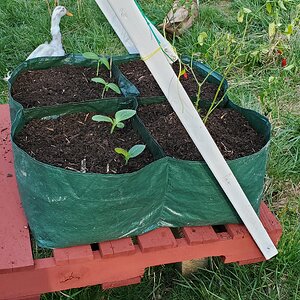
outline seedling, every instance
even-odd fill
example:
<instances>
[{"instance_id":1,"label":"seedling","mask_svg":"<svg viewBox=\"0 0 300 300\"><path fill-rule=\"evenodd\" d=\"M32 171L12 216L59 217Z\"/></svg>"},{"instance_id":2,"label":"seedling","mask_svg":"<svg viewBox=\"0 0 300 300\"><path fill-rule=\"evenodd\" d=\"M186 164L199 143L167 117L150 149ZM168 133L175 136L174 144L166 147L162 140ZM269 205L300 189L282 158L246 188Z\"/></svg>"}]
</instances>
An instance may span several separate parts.
<instances>
[{"instance_id":1,"label":"seedling","mask_svg":"<svg viewBox=\"0 0 300 300\"><path fill-rule=\"evenodd\" d=\"M116 153L117 153L124 156L125 161L125 165L127 165L129 160L130 159L136 157L142 153L145 150L146 146L141 144L136 144L138 145L135 145L128 151L122 148L116 148L114 149Z\"/></svg>"},{"instance_id":2,"label":"seedling","mask_svg":"<svg viewBox=\"0 0 300 300\"><path fill-rule=\"evenodd\" d=\"M110 89L117 93L117 94L121 94L120 88L115 84L114 83L110 83L106 82L103 78L97 77L96 78L92 78L91 81L102 84L104 87L101 96L101 98L103 98L105 93L106 92Z\"/></svg>"},{"instance_id":3,"label":"seedling","mask_svg":"<svg viewBox=\"0 0 300 300\"><path fill-rule=\"evenodd\" d=\"M96 115L92 117L92 120L98 122L107 122L112 124L111 130L110 133L112 134L116 126L118 128L123 128L126 126L125 125L122 121L126 120L130 118L136 114L136 112L135 110L127 109L122 109L124 110L117 111L114 118L111 118L107 116L101 115Z\"/></svg>"},{"instance_id":4,"label":"seedling","mask_svg":"<svg viewBox=\"0 0 300 300\"><path fill-rule=\"evenodd\" d=\"M98 60L96 75L97 77L99 74L99 69L101 64L103 64L111 73L111 65L106 57L100 57L96 54L92 52L86 52L82 54L86 59Z\"/></svg>"}]
</instances>

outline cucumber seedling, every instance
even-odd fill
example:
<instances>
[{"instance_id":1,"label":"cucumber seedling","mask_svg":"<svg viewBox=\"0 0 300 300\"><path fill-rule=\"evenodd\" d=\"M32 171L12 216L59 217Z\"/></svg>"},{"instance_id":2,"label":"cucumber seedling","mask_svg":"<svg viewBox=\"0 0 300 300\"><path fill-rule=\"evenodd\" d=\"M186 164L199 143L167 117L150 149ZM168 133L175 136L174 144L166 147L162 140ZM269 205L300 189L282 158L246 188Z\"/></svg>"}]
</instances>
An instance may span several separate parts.
<instances>
[{"instance_id":1,"label":"cucumber seedling","mask_svg":"<svg viewBox=\"0 0 300 300\"><path fill-rule=\"evenodd\" d=\"M92 52L86 52L82 54L86 59L97 60L97 67L96 76L100 75L99 74L99 69L101 64L102 64L110 71L110 75L111 73L111 64L106 57L102 56L103 57L100 57L96 54ZM111 77L111 75L109 76ZM111 61L112 63L112 60Z\"/></svg>"},{"instance_id":2,"label":"cucumber seedling","mask_svg":"<svg viewBox=\"0 0 300 300\"><path fill-rule=\"evenodd\" d=\"M135 145L131 148L128 151L122 148L116 148L114 149L117 154L123 155L123 156L125 160L125 165L127 165L129 160L130 159L136 157L142 153L145 150L146 146L141 144L136 144L138 145Z\"/></svg>"},{"instance_id":3,"label":"cucumber seedling","mask_svg":"<svg viewBox=\"0 0 300 300\"><path fill-rule=\"evenodd\" d=\"M98 77L94 77L96 78L92 78L91 81L98 83L103 85L103 90L101 96L102 100L104 98L105 92L106 92L110 89L114 91L115 93L120 94L121 94L121 90L120 89L116 84L107 82L102 78Z\"/></svg>"},{"instance_id":4,"label":"cucumber seedling","mask_svg":"<svg viewBox=\"0 0 300 300\"><path fill-rule=\"evenodd\" d=\"M112 124L111 130L110 133L112 134L116 126L118 128L123 128L126 126L125 125L122 121L129 119L136 114L136 110L127 109L123 109L116 112L114 118L109 117L104 115L94 115L92 118L93 121L100 122L107 122Z\"/></svg>"}]
</instances>

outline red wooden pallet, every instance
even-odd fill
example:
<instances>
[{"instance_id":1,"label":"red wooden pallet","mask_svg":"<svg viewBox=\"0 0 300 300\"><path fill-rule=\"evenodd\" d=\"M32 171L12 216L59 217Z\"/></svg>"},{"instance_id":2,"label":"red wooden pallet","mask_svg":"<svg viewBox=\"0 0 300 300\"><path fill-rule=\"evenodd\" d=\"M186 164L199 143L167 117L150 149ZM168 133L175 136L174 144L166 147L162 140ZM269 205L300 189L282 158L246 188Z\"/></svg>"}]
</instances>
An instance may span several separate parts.
<instances>
[{"instance_id":1,"label":"red wooden pallet","mask_svg":"<svg viewBox=\"0 0 300 300\"><path fill-rule=\"evenodd\" d=\"M215 256L223 257L225 263L237 262L241 264L246 264L263 261L264 258L249 234L244 225L227 224L222 232L216 232L212 226L192 227L181 228L182 237L176 238L169 228L161 228L137 237L135 245L131 238L127 238L99 243L99 250L92 250L91 245L87 245L62 249L54 249L52 258L33 259L28 226L19 198L13 165L13 158L10 140L10 122L8 105L0 105L0 246L0 300L20 299L35 300L43 293L101 284L104 289L139 283L147 267ZM279 241L282 231L280 224L268 209L266 205L262 203L260 217L262 222L275 244Z\"/></svg>"}]
</instances>

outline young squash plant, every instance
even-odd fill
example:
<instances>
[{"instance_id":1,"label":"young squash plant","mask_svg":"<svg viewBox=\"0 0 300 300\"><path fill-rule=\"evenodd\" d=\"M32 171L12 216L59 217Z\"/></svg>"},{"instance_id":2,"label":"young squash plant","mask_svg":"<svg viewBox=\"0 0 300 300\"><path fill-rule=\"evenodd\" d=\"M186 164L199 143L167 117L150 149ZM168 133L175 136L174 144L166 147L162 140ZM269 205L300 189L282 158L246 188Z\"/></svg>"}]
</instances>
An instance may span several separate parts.
<instances>
[{"instance_id":1,"label":"young squash plant","mask_svg":"<svg viewBox=\"0 0 300 300\"><path fill-rule=\"evenodd\" d=\"M128 151L122 148L114 148L115 152L123 156L125 160L125 165L127 165L129 160L130 159L136 157L142 153L145 150L146 146L141 144L136 144L138 145L135 145L131 148Z\"/></svg>"},{"instance_id":2,"label":"young squash plant","mask_svg":"<svg viewBox=\"0 0 300 300\"><path fill-rule=\"evenodd\" d=\"M105 56L100 57L96 54L92 52L86 52L82 54L86 59L97 60L97 67L96 76L100 75L99 74L99 69L101 64L103 64L110 72L110 78L111 76L111 64Z\"/></svg>"},{"instance_id":3,"label":"young squash plant","mask_svg":"<svg viewBox=\"0 0 300 300\"><path fill-rule=\"evenodd\" d=\"M102 56L100 57L96 54L92 52L86 52L82 54L86 59L97 60L97 67L96 76L100 75L99 74L99 71L100 65L103 65L109 70L110 74L110 79L112 76L112 59L108 60L106 57ZM116 84L107 82L103 78L99 77L96 77L91 79L91 81L98 83L104 86L102 91L101 98L103 99L105 94L109 89L113 90L116 94L121 94L121 90L120 89Z\"/></svg>"},{"instance_id":4,"label":"young squash plant","mask_svg":"<svg viewBox=\"0 0 300 300\"><path fill-rule=\"evenodd\" d=\"M109 117L104 115L94 115L92 118L93 121L100 122L107 122L112 124L111 131L110 130L111 135L113 133L115 128L124 128L125 126L125 124L121 121L124 121L131 118L132 117L136 114L136 110L127 109L123 109L116 112L114 118Z\"/></svg>"},{"instance_id":5,"label":"young squash plant","mask_svg":"<svg viewBox=\"0 0 300 300\"><path fill-rule=\"evenodd\" d=\"M121 94L121 90L120 89L116 84L112 83L110 83L106 81L102 78L98 77L94 77L96 78L92 78L91 81L98 83L103 85L103 88L101 96L102 100L104 98L105 92L106 92L110 89L117 93L117 94Z\"/></svg>"}]
</instances>

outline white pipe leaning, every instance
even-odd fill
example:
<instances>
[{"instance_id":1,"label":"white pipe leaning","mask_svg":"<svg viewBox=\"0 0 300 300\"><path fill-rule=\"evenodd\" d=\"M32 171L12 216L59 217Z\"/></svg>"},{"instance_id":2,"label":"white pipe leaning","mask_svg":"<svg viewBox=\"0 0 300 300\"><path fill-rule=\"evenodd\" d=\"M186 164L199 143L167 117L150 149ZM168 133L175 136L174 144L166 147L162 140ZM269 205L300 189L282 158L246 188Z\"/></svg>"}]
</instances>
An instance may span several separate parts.
<instances>
[{"instance_id":1,"label":"white pipe leaning","mask_svg":"<svg viewBox=\"0 0 300 300\"><path fill-rule=\"evenodd\" d=\"M157 49L159 46L140 11L133 0L107 0L130 37L142 58L146 58L145 63L151 72L196 146L212 172L247 228L259 248L266 259L269 259L277 254L278 252L243 191L235 177L205 126L183 87L177 77L163 52Z\"/></svg>"}]
</instances>

